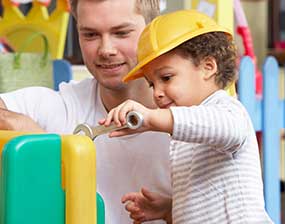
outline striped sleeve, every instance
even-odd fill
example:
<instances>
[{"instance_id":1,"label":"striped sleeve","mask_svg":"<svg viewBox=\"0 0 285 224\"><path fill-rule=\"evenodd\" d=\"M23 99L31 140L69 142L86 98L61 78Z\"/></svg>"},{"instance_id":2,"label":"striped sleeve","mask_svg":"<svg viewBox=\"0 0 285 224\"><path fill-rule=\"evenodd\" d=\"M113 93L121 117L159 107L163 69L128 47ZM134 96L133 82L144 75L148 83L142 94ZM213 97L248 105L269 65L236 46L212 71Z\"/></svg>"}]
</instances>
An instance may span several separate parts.
<instances>
[{"instance_id":1,"label":"striped sleeve","mask_svg":"<svg viewBox=\"0 0 285 224\"><path fill-rule=\"evenodd\" d=\"M250 125L246 116L246 112L242 110L242 106L232 103L229 103L230 107L225 103L215 104L210 104L187 107L171 107L171 111L173 116L174 121L173 134L172 139L187 142L205 144L211 145L215 149L227 152L232 153L238 150L245 140L249 130L250 130Z\"/></svg>"}]
</instances>

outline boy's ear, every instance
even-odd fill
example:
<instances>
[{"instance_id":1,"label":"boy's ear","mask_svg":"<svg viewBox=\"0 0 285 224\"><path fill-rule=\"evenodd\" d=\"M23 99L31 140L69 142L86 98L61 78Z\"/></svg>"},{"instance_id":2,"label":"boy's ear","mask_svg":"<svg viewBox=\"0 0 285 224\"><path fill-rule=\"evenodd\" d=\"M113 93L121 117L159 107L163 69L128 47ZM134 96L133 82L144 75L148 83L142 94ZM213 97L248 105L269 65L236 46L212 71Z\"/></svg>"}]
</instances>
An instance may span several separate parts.
<instances>
[{"instance_id":1,"label":"boy's ear","mask_svg":"<svg viewBox=\"0 0 285 224\"><path fill-rule=\"evenodd\" d=\"M201 66L202 71L203 69L203 77L206 81L207 80L211 78L215 75L216 75L217 69L218 69L217 66L216 60L212 57L207 57L203 59L200 64Z\"/></svg>"}]
</instances>

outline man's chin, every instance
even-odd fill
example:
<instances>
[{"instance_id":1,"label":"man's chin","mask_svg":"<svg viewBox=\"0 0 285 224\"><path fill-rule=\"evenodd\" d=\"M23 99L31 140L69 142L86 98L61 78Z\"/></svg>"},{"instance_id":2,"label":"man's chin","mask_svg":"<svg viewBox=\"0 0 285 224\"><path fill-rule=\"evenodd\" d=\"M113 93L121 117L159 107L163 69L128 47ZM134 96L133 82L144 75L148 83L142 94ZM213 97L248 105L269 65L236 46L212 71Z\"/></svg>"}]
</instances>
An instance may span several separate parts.
<instances>
[{"instance_id":1,"label":"man's chin","mask_svg":"<svg viewBox=\"0 0 285 224\"><path fill-rule=\"evenodd\" d=\"M123 90L127 88L127 84L121 81L117 81L115 82L109 82L99 83L106 89L116 91Z\"/></svg>"}]
</instances>

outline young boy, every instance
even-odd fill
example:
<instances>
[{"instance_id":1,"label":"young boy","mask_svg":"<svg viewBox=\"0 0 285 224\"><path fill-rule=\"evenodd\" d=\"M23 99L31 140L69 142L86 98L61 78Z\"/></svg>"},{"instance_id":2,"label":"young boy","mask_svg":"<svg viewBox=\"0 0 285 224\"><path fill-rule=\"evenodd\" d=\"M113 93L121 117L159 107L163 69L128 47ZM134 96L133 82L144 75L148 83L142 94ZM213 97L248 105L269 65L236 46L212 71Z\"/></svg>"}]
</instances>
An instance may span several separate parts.
<instances>
[{"instance_id":1,"label":"young boy","mask_svg":"<svg viewBox=\"0 0 285 224\"><path fill-rule=\"evenodd\" d=\"M272 223L264 208L263 187L258 149L255 132L247 112L240 102L227 94L224 89L236 80L236 49L230 33L205 15L193 10L183 10L158 17L145 28L140 38L138 49L138 65L123 79L127 81L144 77L153 91L153 97L159 109L149 109L137 102L129 100L110 111L106 119L99 122L107 126L112 122L120 126L126 123L125 117L128 112L134 110L140 112L144 117L143 126L135 132L154 131L166 132L172 135L172 141L170 147L171 173L173 193L172 199L143 188L141 192L125 194L122 199L123 203L128 202L126 208L135 224L150 220L163 219L170 223L180 224L231 223ZM133 134L134 130L124 129L110 133L111 137Z\"/></svg>"}]
</instances>

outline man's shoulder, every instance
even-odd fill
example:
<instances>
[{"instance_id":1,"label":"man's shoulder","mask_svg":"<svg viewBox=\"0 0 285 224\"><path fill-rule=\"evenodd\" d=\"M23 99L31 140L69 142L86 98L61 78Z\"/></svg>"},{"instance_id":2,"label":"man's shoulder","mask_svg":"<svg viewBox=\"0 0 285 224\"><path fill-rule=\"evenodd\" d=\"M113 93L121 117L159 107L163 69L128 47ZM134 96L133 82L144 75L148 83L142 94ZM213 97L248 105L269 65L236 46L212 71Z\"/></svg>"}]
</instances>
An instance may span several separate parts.
<instances>
[{"instance_id":1,"label":"man's shoulder","mask_svg":"<svg viewBox=\"0 0 285 224\"><path fill-rule=\"evenodd\" d=\"M67 83L65 82L61 83L59 87L59 91L63 91L67 89L80 90L88 89L97 86L97 81L93 78L87 78L79 81L77 80L71 80L71 81Z\"/></svg>"},{"instance_id":2,"label":"man's shoulder","mask_svg":"<svg viewBox=\"0 0 285 224\"><path fill-rule=\"evenodd\" d=\"M64 83L60 84L59 89L60 94L63 96L75 97L76 96L80 98L90 96L88 97L93 96L97 93L97 81L93 78L87 78L81 81L73 80L68 83Z\"/></svg>"},{"instance_id":3,"label":"man's shoulder","mask_svg":"<svg viewBox=\"0 0 285 224\"><path fill-rule=\"evenodd\" d=\"M98 82L93 78L88 78L80 81L72 81L68 83L62 83L59 88L59 96L60 94L62 100L69 108L72 107L77 108L76 110L80 110L78 108L83 107L85 111L87 108L91 107L95 106L93 105L99 100L95 100L99 97L97 96L98 92Z\"/></svg>"}]
</instances>

